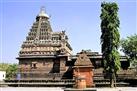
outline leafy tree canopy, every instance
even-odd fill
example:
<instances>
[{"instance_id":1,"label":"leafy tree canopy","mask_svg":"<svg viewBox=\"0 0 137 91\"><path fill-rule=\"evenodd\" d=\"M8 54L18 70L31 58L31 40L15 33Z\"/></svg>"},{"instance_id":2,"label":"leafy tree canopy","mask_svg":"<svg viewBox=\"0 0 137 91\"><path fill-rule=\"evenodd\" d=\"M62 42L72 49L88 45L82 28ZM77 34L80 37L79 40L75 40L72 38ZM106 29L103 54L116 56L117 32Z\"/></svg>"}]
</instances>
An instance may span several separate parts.
<instances>
[{"instance_id":1,"label":"leafy tree canopy","mask_svg":"<svg viewBox=\"0 0 137 91\"><path fill-rule=\"evenodd\" d=\"M18 67L17 64L12 64L11 66L10 64L6 71L6 77L7 79L11 79L12 77L16 75Z\"/></svg>"},{"instance_id":2,"label":"leafy tree canopy","mask_svg":"<svg viewBox=\"0 0 137 91\"><path fill-rule=\"evenodd\" d=\"M18 65L16 64L10 64L4 63L0 63L0 70L2 71L6 71L6 79L10 79L15 75L16 75L18 67Z\"/></svg>"},{"instance_id":3,"label":"leafy tree canopy","mask_svg":"<svg viewBox=\"0 0 137 91\"><path fill-rule=\"evenodd\" d=\"M10 64L4 63L0 63L0 71L6 71L9 65Z\"/></svg>"},{"instance_id":4,"label":"leafy tree canopy","mask_svg":"<svg viewBox=\"0 0 137 91\"><path fill-rule=\"evenodd\" d=\"M115 70L116 71L120 69L120 63L119 54L117 50L119 46L120 40L120 35L118 29L119 31L119 25L120 23L118 15L118 9L119 9L117 4L116 3L112 3L104 2L101 4L102 9L101 10L102 12L100 16L101 20L101 30L102 34L101 36L102 52L104 60L105 71L106 70L112 72Z\"/></svg>"},{"instance_id":5,"label":"leafy tree canopy","mask_svg":"<svg viewBox=\"0 0 137 91\"><path fill-rule=\"evenodd\" d=\"M121 45L122 49L121 50L129 57L131 64L132 67L137 67L137 34L130 36L125 39L122 39L121 41Z\"/></svg>"}]
</instances>

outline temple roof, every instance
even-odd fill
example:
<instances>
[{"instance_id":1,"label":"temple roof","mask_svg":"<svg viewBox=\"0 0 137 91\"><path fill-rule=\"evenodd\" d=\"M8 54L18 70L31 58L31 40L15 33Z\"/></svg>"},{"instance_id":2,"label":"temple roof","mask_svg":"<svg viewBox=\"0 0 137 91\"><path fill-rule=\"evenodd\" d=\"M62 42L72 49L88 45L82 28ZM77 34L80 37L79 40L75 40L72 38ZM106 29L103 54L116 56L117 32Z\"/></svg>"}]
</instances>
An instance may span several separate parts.
<instances>
[{"instance_id":1,"label":"temple roof","mask_svg":"<svg viewBox=\"0 0 137 91\"><path fill-rule=\"evenodd\" d=\"M78 57L74 65L77 66L88 66L93 67L93 66L89 58L86 54L85 52L81 52L81 53Z\"/></svg>"},{"instance_id":2,"label":"temple roof","mask_svg":"<svg viewBox=\"0 0 137 91\"><path fill-rule=\"evenodd\" d=\"M65 35L65 31L61 31L57 32L52 31L51 24L50 26L49 16L46 14L45 9L46 8L42 7L39 14L36 16L36 20L33 24L29 32L27 38L26 36L26 40L23 43L21 47L22 47L20 52L19 53L19 57L21 57L25 55L26 56L31 56L39 54L39 56L47 55L51 54L49 55L55 54L53 55L59 54L60 51L60 54L66 54L70 55L72 50L72 49L69 43L68 42L68 38L66 34Z\"/></svg>"}]
</instances>

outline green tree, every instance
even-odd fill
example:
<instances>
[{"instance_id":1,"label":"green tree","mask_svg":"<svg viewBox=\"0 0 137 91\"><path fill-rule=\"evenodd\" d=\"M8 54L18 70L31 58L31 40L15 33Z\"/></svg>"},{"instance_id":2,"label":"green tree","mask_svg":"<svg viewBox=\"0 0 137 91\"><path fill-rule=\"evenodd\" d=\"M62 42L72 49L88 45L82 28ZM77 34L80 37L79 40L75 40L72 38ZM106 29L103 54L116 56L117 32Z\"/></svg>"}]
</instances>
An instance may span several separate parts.
<instances>
[{"instance_id":1,"label":"green tree","mask_svg":"<svg viewBox=\"0 0 137 91\"><path fill-rule=\"evenodd\" d=\"M0 63L0 70L2 71L6 71L9 66L9 64L5 63Z\"/></svg>"},{"instance_id":2,"label":"green tree","mask_svg":"<svg viewBox=\"0 0 137 91\"><path fill-rule=\"evenodd\" d=\"M137 35L135 35L137 34L133 35L129 37L125 38L127 39L122 39L121 41L121 45L122 49L121 49L126 55L126 57L127 55L130 61L130 65L131 63L130 67L136 67L137 69Z\"/></svg>"},{"instance_id":3,"label":"green tree","mask_svg":"<svg viewBox=\"0 0 137 91\"><path fill-rule=\"evenodd\" d=\"M110 87L114 87L116 80L116 73L120 68L121 64L120 66L120 58L118 50L119 45L120 41L120 35L118 29L119 31L120 20L119 22L118 13L118 9L119 9L117 4L113 2L114 3L103 2L101 5L102 9L101 10L101 16L100 14L101 22L101 33L102 31L101 39L102 49L102 53L104 65L104 71L108 76L109 74L110 82Z\"/></svg>"},{"instance_id":4,"label":"green tree","mask_svg":"<svg viewBox=\"0 0 137 91\"><path fill-rule=\"evenodd\" d=\"M10 79L14 76L16 75L18 67L17 64L11 64L11 66L10 64L6 70L6 79Z\"/></svg>"}]
</instances>

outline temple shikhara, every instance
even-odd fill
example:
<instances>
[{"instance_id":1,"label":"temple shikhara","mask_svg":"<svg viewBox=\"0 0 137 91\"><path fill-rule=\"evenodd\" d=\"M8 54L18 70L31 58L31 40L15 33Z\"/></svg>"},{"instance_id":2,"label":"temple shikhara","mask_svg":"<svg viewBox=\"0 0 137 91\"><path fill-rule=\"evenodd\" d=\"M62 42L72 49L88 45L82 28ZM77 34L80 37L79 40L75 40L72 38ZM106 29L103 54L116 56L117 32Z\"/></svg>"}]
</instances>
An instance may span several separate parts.
<instances>
[{"instance_id":1,"label":"temple shikhara","mask_svg":"<svg viewBox=\"0 0 137 91\"><path fill-rule=\"evenodd\" d=\"M19 52L19 56L16 58L20 61L19 62L18 74L20 74L19 79L22 80L48 80L53 81L51 80L58 81L62 81L62 80L66 82L69 78L69 82L76 82L79 88L84 85L79 85L85 83L85 86L89 86L90 87L96 85L100 85L100 81L102 82L107 80L104 80L103 69L103 64L102 55L97 52L93 52L88 50L83 50L75 55L72 55L72 48L69 43L68 41L68 37L65 32L65 31L54 32L50 23L50 18L49 16L42 7L39 13L36 17L36 19L31 28L26 38L26 39L21 46L21 50ZM121 56L120 60L121 64L121 69L118 73L118 75L117 79L123 79L123 77L129 75L132 77L133 71L128 70L129 64L130 66L129 62L125 56ZM75 85L73 84L64 83L63 85L67 84L68 85Z\"/></svg>"},{"instance_id":2,"label":"temple shikhara","mask_svg":"<svg viewBox=\"0 0 137 91\"><path fill-rule=\"evenodd\" d=\"M44 8L43 7L38 15L37 14L36 20L33 24L32 27L29 32L27 38L26 36L26 41L24 41L21 47L21 51L19 53L19 58L18 56L20 68L20 72L24 73L24 77L23 75L24 79L27 71L28 72L35 76L36 74L39 78L39 73L41 73L41 75L47 73L62 73L66 72L67 68L65 65L66 65L66 61L68 60L68 56L71 55L72 49L69 43L68 42L68 38L64 31L54 32L50 24L49 17L45 12ZM45 76L41 77L44 78L44 77Z\"/></svg>"}]
</instances>

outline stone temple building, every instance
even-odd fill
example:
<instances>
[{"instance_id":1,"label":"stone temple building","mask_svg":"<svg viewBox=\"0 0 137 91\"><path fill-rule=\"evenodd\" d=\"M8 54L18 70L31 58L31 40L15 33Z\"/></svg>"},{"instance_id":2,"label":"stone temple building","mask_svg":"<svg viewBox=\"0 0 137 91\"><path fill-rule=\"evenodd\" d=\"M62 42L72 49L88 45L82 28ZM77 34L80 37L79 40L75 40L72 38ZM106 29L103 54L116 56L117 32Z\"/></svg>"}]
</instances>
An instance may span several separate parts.
<instances>
[{"instance_id":1,"label":"stone temple building","mask_svg":"<svg viewBox=\"0 0 137 91\"><path fill-rule=\"evenodd\" d=\"M89 51L89 50L78 53L75 55L71 55L72 49L68 41L68 37L65 33L65 31L55 32L53 31L49 20L50 18L43 8L42 7L39 13L36 17L36 21L33 24L31 29L21 47L21 49L17 58L19 61L19 68L18 73L21 80L62 80L67 79L72 80L79 74L85 74L88 79L86 79L87 85L92 85L88 83L92 83L99 80L100 81L104 80L103 66L103 62L102 55L97 52L93 52ZM121 56L120 59L121 65L121 69L118 73L118 77L121 81L125 76L133 78L134 74L133 71L129 70L128 68L130 64L129 63L129 62L125 56ZM83 65L78 65L77 62L81 64ZM85 55L84 57L79 55ZM81 61L78 61L80 57ZM92 79L89 77L93 77ZM85 52L84 53L84 54L81 53Z\"/></svg>"},{"instance_id":2,"label":"stone temple building","mask_svg":"<svg viewBox=\"0 0 137 91\"><path fill-rule=\"evenodd\" d=\"M43 7L40 12L36 17L36 21L33 24L31 29L21 47L21 49L19 53L19 57L17 58L19 61L19 70L21 73L25 73L21 76L24 77L28 75L27 72L32 74L28 74L32 76L34 75L39 77L40 76L39 73L43 73L43 75L47 73L62 73L66 72L67 68L65 65L66 63L66 59L67 61L70 54L71 56L72 49L69 43L68 42L68 37L65 33L65 31L53 32L52 28L50 24L49 18L50 18L46 13Z\"/></svg>"}]
</instances>

